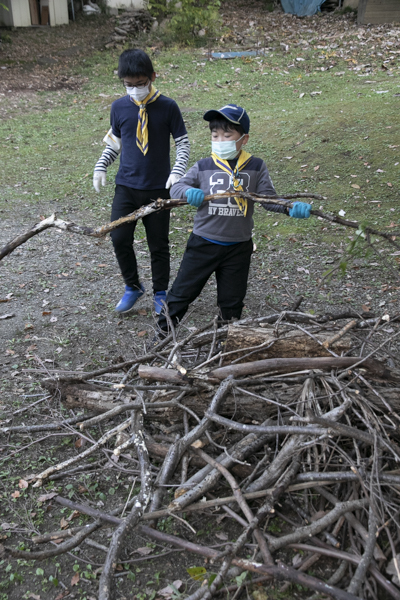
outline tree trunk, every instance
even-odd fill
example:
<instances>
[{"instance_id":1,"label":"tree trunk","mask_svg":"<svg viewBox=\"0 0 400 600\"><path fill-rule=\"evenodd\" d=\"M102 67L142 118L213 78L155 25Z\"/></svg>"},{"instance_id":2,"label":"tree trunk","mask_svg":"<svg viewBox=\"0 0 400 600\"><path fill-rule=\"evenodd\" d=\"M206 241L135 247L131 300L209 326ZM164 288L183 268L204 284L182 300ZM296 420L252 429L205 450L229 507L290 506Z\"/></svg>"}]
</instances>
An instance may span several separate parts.
<instances>
[{"instance_id":1,"label":"tree trunk","mask_svg":"<svg viewBox=\"0 0 400 600\"><path fill-rule=\"evenodd\" d=\"M228 334L224 352L234 352L225 358L223 365L229 364L233 361L242 362L248 362L250 358L243 358L251 353L251 361L272 358L294 358L331 356L328 350L321 345L332 337L331 332L319 332L315 336L321 343L300 331L293 330L282 332L278 338L274 336L274 327L247 327L231 325L228 328ZM336 342L332 344L331 349L338 355L348 352L351 348L352 344L350 336L344 336ZM257 346L265 346L257 350Z\"/></svg>"}]
</instances>

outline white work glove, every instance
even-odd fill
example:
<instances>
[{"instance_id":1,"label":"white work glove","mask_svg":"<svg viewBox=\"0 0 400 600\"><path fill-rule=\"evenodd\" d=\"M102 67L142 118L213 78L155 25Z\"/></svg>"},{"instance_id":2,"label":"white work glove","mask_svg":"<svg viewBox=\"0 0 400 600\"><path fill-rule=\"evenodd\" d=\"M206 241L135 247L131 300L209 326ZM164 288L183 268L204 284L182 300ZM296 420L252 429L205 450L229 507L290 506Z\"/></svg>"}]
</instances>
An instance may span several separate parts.
<instances>
[{"instance_id":1,"label":"white work glove","mask_svg":"<svg viewBox=\"0 0 400 600\"><path fill-rule=\"evenodd\" d=\"M94 171L93 178L93 186L96 191L96 192L100 192L100 184L104 187L106 184L106 172L104 171Z\"/></svg>"},{"instance_id":2,"label":"white work glove","mask_svg":"<svg viewBox=\"0 0 400 600\"><path fill-rule=\"evenodd\" d=\"M171 173L165 185L166 190L167 189L170 189L173 185L179 181L181 177L178 175Z\"/></svg>"}]
</instances>

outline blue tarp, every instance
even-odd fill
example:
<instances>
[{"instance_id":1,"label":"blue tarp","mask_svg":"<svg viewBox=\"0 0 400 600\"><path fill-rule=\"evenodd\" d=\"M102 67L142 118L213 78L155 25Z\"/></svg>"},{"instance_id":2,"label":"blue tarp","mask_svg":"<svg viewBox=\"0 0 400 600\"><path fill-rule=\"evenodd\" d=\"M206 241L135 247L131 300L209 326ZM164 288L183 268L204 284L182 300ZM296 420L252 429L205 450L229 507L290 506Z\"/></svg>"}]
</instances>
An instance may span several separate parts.
<instances>
[{"instance_id":1,"label":"blue tarp","mask_svg":"<svg viewBox=\"0 0 400 600\"><path fill-rule=\"evenodd\" d=\"M313 15L318 11L325 0L281 0L282 5L283 9L286 13L290 13L300 17Z\"/></svg>"},{"instance_id":2,"label":"blue tarp","mask_svg":"<svg viewBox=\"0 0 400 600\"><path fill-rule=\"evenodd\" d=\"M260 55L258 54L263 54L263 51L234 51L230 52L212 52L211 54L212 58L219 59L233 59L238 57L255 56Z\"/></svg>"}]
</instances>

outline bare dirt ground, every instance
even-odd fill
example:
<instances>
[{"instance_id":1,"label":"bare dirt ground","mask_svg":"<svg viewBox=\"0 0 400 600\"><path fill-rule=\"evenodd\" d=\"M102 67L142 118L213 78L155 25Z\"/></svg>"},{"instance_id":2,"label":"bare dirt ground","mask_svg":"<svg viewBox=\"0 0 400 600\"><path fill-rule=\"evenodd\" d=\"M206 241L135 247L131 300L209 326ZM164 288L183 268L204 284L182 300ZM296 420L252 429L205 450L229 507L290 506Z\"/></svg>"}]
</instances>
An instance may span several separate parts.
<instances>
[{"instance_id":1,"label":"bare dirt ground","mask_svg":"<svg viewBox=\"0 0 400 600\"><path fill-rule=\"evenodd\" d=\"M109 363L127 360L142 352L147 340L152 338L155 322L150 294L146 296L132 314L122 318L112 312L124 286L108 239L97 241L52 230L34 238L3 261L0 270L0 377L1 385L0 418L3 426L51 422L63 416L74 416L73 411L66 411L57 398L46 398L38 382L38 374L54 368L91 370ZM315 243L304 234L295 240L302 243L301 249L271 241L266 251L254 253L244 316L267 314L271 306L283 310L290 307L300 296L304 296L302 308L319 312L337 312L344 308L362 312L366 308L377 314L387 311L394 315L399 309L398 283L389 269L385 271L381 263L357 259L345 279L318 290L318 283L333 260L331 244ZM0 72L0 91L11 103L28 94L33 99L38 92L79 89L85 79L74 74L74 66L87 55L102 48L114 26L114 21L105 19L94 30L82 22L53 30L34 29L6 32L13 43L1 42L0 53L14 63ZM23 494L18 482L24 475L38 470L48 457L62 457L65 447L71 448L77 439L63 432L59 438L43 436L43 441L22 452L35 438L3 436L0 448L1 466L0 540L11 538L14 545L28 539L35 532L57 530L64 514L57 505L38 505L30 500L20 509L17 495L10 496L10 481L14 490ZM0 570L8 568L0 583L0 599L18 600L25 598L48 600L65 598L97 599L97 581L91 574L102 565L104 553L88 546L83 552L41 565L26 561L2 561ZM151 556L146 556L145 542L137 535L131 549L136 571L130 578L120 573L119 598L149 600L156 597L154 591L173 579L188 580L186 567L203 562L159 546L147 547ZM100 493L118 499L130 487L133 476L124 479L121 472L109 469L99 487L94 480L88 482L88 499L95 507L103 505ZM23 205L22 195L17 215L10 205L1 214L0 247L35 222L31 208ZM186 318L186 326L191 327L215 315L215 284L211 281ZM144 286L151 292L148 249L139 234L136 248ZM193 523L203 544L210 539L210 528L199 515ZM258 5L238 8L241 22L259 19ZM186 534L183 526L169 518L163 525L166 531ZM182 247L173 249L172 278L178 269ZM77 223L85 223L89 216L84 210L74 211L73 218ZM45 202L39 209L46 215L54 210L54 205ZM224 527L232 535L232 525L223 520L220 534L224 536ZM102 529L98 541L111 536L111 529ZM301 597L303 592L295 589L287 598ZM79 584L70 584L77 571L81 574ZM43 401L35 409L26 408L38 399ZM73 478L62 484L79 485L78 479ZM151 553L165 555L152 562ZM50 576L60 581L56 590ZM173 217L172 227L183 224Z\"/></svg>"}]
</instances>

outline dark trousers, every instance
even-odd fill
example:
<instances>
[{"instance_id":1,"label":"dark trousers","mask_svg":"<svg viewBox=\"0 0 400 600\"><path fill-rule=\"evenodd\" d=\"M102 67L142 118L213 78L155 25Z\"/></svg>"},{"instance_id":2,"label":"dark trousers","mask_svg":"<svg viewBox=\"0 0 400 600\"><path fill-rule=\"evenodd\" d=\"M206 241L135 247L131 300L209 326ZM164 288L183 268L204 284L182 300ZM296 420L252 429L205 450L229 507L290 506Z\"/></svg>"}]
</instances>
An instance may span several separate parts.
<instances>
[{"instance_id":1,"label":"dark trousers","mask_svg":"<svg viewBox=\"0 0 400 600\"><path fill-rule=\"evenodd\" d=\"M170 269L169 236L169 228L170 210L164 210L150 215L143 218L143 222L146 232L147 243L150 251L153 288L153 293L168 289ZM126 285L133 288L139 288L139 278L133 244L136 221L122 226L112 232L111 236L117 260ZM127 215L158 198L166 199L170 197L168 189L148 190L139 190L120 185L116 185L111 214L111 220L113 221Z\"/></svg>"},{"instance_id":2,"label":"dark trousers","mask_svg":"<svg viewBox=\"0 0 400 600\"><path fill-rule=\"evenodd\" d=\"M185 252L176 278L167 296L167 302L169 314L174 325L183 318L190 304L198 297L209 278L215 272L217 284L217 303L223 320L240 319L244 304L243 300L246 294L251 255L253 248L252 240L229 246L224 246L208 242L201 237L192 233L189 238ZM168 330L168 324L165 314L161 314L158 323L163 332Z\"/></svg>"}]
</instances>

